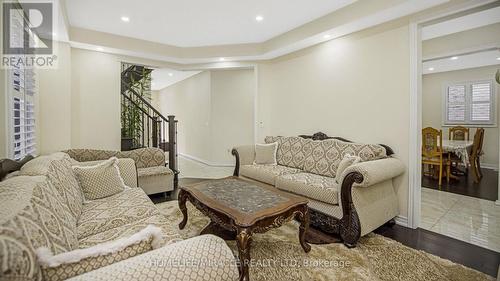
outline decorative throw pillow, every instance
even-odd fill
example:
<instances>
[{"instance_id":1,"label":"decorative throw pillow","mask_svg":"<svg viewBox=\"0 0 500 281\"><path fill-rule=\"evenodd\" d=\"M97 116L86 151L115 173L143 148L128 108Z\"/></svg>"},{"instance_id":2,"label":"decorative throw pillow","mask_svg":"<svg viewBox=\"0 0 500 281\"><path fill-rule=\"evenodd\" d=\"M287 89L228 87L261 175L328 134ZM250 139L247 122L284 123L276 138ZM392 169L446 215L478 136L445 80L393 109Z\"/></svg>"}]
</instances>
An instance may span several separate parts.
<instances>
[{"instance_id":1,"label":"decorative throw pillow","mask_svg":"<svg viewBox=\"0 0 500 281\"><path fill-rule=\"evenodd\" d=\"M346 154L341 161L338 166L336 174L336 182L339 183L339 179L342 175L343 172L350 166L357 163L361 162L363 160L358 156L353 156L349 154Z\"/></svg>"},{"instance_id":2,"label":"decorative throw pillow","mask_svg":"<svg viewBox=\"0 0 500 281\"><path fill-rule=\"evenodd\" d=\"M276 141L275 143L267 144L256 144L255 147L255 157L254 164L261 164L276 165L277 163L276 159L276 155L278 147L278 143Z\"/></svg>"},{"instance_id":3,"label":"decorative throw pillow","mask_svg":"<svg viewBox=\"0 0 500 281\"><path fill-rule=\"evenodd\" d=\"M83 249L79 249L55 255L46 247L38 248L36 254L41 267L43 280L54 281L64 280L132 257L149 251L161 247L163 236L160 228L152 225L149 225L139 232L129 237L107 242Z\"/></svg>"},{"instance_id":4,"label":"decorative throw pillow","mask_svg":"<svg viewBox=\"0 0 500 281\"><path fill-rule=\"evenodd\" d=\"M118 158L113 157L94 166L72 166L73 170L77 178L86 200L94 200L106 197L108 197L123 191L126 187L123 179L120 174L119 168L117 164Z\"/></svg>"}]
</instances>

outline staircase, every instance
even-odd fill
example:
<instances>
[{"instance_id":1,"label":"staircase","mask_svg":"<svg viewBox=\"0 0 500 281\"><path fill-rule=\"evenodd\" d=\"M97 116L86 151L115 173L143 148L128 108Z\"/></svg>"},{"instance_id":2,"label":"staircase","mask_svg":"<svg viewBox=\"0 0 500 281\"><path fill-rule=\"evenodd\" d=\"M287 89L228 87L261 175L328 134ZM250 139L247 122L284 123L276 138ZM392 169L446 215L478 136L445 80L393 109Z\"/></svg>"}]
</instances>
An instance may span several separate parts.
<instances>
[{"instance_id":1,"label":"staircase","mask_svg":"<svg viewBox=\"0 0 500 281\"><path fill-rule=\"evenodd\" d=\"M145 147L156 147L161 149L168 154L168 167L178 175L177 146L177 121L173 115L165 117L156 109L151 104L147 97L143 95L149 91L151 69L137 65L132 65L122 71L121 76L121 106L122 144L121 150L124 151ZM145 79L150 79L148 84Z\"/></svg>"}]
</instances>

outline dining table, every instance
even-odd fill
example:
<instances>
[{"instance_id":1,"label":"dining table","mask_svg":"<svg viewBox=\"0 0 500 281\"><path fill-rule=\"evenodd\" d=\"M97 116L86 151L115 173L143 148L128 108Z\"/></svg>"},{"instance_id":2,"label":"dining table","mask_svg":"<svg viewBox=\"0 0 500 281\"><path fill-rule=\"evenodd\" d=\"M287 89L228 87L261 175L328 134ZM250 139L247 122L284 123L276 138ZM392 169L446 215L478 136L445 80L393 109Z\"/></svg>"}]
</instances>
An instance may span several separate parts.
<instances>
[{"instance_id":1,"label":"dining table","mask_svg":"<svg viewBox=\"0 0 500 281\"><path fill-rule=\"evenodd\" d=\"M465 140L452 140L444 139L442 144L443 150L446 153L452 153L459 157L464 165L467 166L469 163L469 158L472 151L473 141Z\"/></svg>"}]
</instances>

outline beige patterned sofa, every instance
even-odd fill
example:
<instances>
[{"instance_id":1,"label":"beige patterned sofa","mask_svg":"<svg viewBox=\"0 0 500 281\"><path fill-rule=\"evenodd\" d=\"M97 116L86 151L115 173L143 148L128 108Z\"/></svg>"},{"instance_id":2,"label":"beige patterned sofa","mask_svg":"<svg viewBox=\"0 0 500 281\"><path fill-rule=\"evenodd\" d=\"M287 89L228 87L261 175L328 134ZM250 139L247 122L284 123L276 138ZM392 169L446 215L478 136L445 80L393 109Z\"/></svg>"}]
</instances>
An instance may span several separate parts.
<instances>
[{"instance_id":1,"label":"beige patterned sofa","mask_svg":"<svg viewBox=\"0 0 500 281\"><path fill-rule=\"evenodd\" d=\"M253 144L235 147L232 152L236 159L235 176L240 176L266 183L282 190L307 197L309 201L311 224L327 232L340 235L345 245L349 247L354 247L360 237L393 219L399 214L398 203L393 184L393 179L403 173L405 168L401 161L387 155L388 147L382 145L362 144L336 139L313 140L300 137L265 137L265 143L278 143L278 148L276 153L277 165L262 165L254 164L255 152ZM340 175L336 174L339 163L346 154L359 156L363 161L350 166Z\"/></svg>"},{"instance_id":2,"label":"beige patterned sofa","mask_svg":"<svg viewBox=\"0 0 500 281\"><path fill-rule=\"evenodd\" d=\"M126 151L98 150L94 149L72 149L64 151L66 153L73 159L80 162L103 160L109 159L110 157L125 158L131 158L136 162L139 186L149 195L157 193L173 191L175 186L175 175L172 170L165 166L165 152L158 148L141 148L136 150Z\"/></svg>"},{"instance_id":3,"label":"beige patterned sofa","mask_svg":"<svg viewBox=\"0 0 500 281\"><path fill-rule=\"evenodd\" d=\"M127 188L122 192L105 198L89 201L85 200L71 167L73 162L68 154L61 152L38 157L26 163L15 174L11 173L0 184L0 280L60 280L69 277L79 280L205 280L206 276L211 276L212 280L238 280L238 270L234 263L234 256L223 240L211 235L205 235L183 241L180 240L174 228L152 203L143 190L137 187L137 177L134 159L119 159L118 166ZM154 248L138 245L116 254L73 262L72 266L61 270L48 270L43 265L39 254L43 247L55 255L61 255L73 253L79 249L99 248L106 244L126 239L147 227L156 229L160 234L159 242ZM197 266L182 266L182 261L199 262ZM177 266L168 266L169 261L177 262ZM209 261L216 262L218 266L208 266Z\"/></svg>"}]
</instances>

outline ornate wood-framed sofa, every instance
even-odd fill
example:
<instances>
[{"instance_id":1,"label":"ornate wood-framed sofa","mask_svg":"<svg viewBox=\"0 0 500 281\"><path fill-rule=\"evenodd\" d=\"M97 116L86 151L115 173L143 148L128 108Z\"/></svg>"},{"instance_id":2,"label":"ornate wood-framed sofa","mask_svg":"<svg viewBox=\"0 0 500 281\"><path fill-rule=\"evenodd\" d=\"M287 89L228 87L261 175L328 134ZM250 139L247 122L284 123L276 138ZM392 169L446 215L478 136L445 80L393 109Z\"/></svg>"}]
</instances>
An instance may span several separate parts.
<instances>
[{"instance_id":1,"label":"ornate wood-framed sofa","mask_svg":"<svg viewBox=\"0 0 500 281\"><path fill-rule=\"evenodd\" d=\"M304 196L309 199L310 219L311 225L326 232L339 235L346 247L355 247L360 237L388 222L394 224L394 219L399 213L398 199L394 190L393 179L402 174L405 170L403 163L398 159L393 157L394 151L386 145L355 143L340 137L330 137L323 133L317 133L311 136L303 135L296 137L266 137L265 143L278 142L277 159L277 165L259 165L254 163L255 153L254 145L244 145L233 148L232 153L236 159L234 175L252 179L272 185L279 189ZM340 175L335 175L339 163L346 154L361 156L362 162L350 166Z\"/></svg>"}]
</instances>

